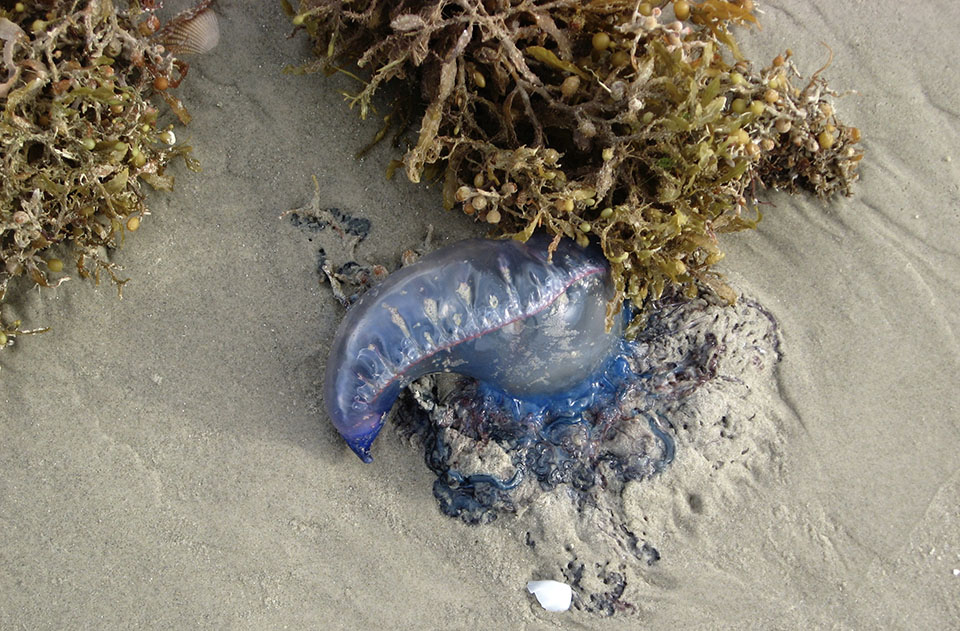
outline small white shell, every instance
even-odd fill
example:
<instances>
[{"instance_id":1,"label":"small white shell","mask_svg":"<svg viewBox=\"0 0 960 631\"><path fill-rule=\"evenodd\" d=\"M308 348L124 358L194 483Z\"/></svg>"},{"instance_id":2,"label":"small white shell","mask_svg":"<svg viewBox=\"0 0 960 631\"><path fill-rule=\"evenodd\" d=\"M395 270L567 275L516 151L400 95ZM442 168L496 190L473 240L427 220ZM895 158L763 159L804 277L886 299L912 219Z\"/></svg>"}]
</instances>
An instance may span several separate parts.
<instances>
[{"instance_id":1,"label":"small white shell","mask_svg":"<svg viewBox=\"0 0 960 631\"><path fill-rule=\"evenodd\" d=\"M555 612L563 612L568 610L572 601L572 588L567 584L552 580L543 580L539 581L531 581L527 583L527 590L536 597L539 603L546 611Z\"/></svg>"}]
</instances>

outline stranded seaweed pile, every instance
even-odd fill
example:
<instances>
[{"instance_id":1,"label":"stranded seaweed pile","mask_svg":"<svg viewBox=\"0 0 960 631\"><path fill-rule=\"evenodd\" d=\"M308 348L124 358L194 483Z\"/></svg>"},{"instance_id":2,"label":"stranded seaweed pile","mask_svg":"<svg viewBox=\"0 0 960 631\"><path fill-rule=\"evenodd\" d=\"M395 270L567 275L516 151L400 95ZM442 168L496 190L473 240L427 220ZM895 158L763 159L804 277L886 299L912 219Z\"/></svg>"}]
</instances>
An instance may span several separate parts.
<instances>
[{"instance_id":1,"label":"stranded seaweed pile","mask_svg":"<svg viewBox=\"0 0 960 631\"><path fill-rule=\"evenodd\" d=\"M818 72L803 80L788 49L760 70L743 57L730 27L757 23L753 0L640 2L616 0L301 0L296 7L283 0L294 25L308 32L319 60L295 70L344 71L335 64L351 61L368 73L360 91L346 97L366 117L379 86L400 79L393 111L386 118L382 137L392 125L401 134L408 124L420 127L401 160L391 164L388 173L402 167L411 181L442 180L443 204L493 225L494 233L526 240L538 226L581 243L596 239L610 263L617 294L610 306L626 298L641 306L674 284L692 296L704 285L731 302L736 295L710 268L723 257L716 235L755 227L760 215L754 192L759 188L806 189L825 199L837 193L846 195L857 178L859 131L840 122L828 97L833 95Z\"/></svg>"},{"instance_id":2,"label":"stranded seaweed pile","mask_svg":"<svg viewBox=\"0 0 960 631\"><path fill-rule=\"evenodd\" d=\"M158 190L170 190L174 179L164 171L172 159L181 155L192 169L197 166L187 155L191 148L177 144L171 127L158 124L158 110L148 99L159 93L183 124L190 119L181 102L167 91L179 83L188 67L177 55L204 51L216 43L217 28L207 0L162 26L154 13L154 2L114 2L110 0L48 0L32 2L0 2L0 35L3 51L0 91L0 144L3 148L0 175L0 306L11 282L21 276L42 287L57 286L68 276L68 258L79 276L97 281L104 272L120 288L124 282L107 252L121 244L126 232L136 231L146 213L144 183ZM19 321L9 322L0 312L0 349L17 335L27 333Z\"/></svg>"}]
</instances>

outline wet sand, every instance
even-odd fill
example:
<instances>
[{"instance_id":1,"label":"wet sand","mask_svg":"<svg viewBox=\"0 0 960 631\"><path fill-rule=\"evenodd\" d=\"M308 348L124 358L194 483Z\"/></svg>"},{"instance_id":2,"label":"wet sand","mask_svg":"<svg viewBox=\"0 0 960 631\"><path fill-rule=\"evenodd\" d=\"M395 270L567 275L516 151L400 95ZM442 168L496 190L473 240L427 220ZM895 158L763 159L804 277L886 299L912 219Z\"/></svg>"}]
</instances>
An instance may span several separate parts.
<instances>
[{"instance_id":1,"label":"wet sand","mask_svg":"<svg viewBox=\"0 0 960 631\"><path fill-rule=\"evenodd\" d=\"M420 454L388 428L377 442L374 464L364 465L347 449L325 417L319 395L327 349L343 311L316 275L317 244L279 215L310 201L314 174L326 203L372 221L372 231L356 252L364 260L396 264L401 250L420 244L432 223L438 247L484 231L461 215L439 211L438 191L382 177L393 151L385 143L358 162L351 157L380 127L376 117L361 124L338 92L355 88L347 77L283 76L282 66L308 59L305 38L286 39L290 29L276 3L223 2L220 47L194 63L180 94L195 120L176 133L194 146L203 174L176 167L176 191L151 195L152 214L115 257L131 278L119 302L112 287L72 281L53 291L28 291L11 305L28 326L50 325L53 333L23 339L0 356L0 526L0 628L201 628L646 629L942 628L960 619L960 411L956 382L960 361L960 248L960 97L949 25L960 21L956 3L763 2L762 30L739 35L748 58L769 59L789 46L808 76L825 62L827 41L835 56L825 75L837 91L857 90L837 103L842 119L861 128L867 153L854 197L822 205L812 198L770 194L759 231L727 236L724 271L735 286L768 308L779 321L783 357L768 388L757 389L764 432L746 433L759 457L718 469L701 448L678 445L676 460L662 475L628 489L624 498L631 520L643 520L662 557L630 585L637 610L606 619L580 611L546 614L524 590L527 580L551 577L550 557L531 551L515 521L472 528L439 513ZM559 545L583 532L542 532ZM545 523L564 524L562 513Z\"/></svg>"}]
</instances>

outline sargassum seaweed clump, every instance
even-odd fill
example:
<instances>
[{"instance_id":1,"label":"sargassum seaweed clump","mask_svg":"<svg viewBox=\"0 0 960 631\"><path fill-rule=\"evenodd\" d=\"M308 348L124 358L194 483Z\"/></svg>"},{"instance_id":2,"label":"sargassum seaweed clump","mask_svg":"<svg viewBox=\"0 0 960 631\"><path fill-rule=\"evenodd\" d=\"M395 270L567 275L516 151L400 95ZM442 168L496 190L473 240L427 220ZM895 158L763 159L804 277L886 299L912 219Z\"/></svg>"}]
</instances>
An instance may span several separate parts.
<instances>
[{"instance_id":1,"label":"sargassum seaweed clump","mask_svg":"<svg viewBox=\"0 0 960 631\"><path fill-rule=\"evenodd\" d=\"M755 192L767 186L794 192L804 188L825 199L837 193L847 195L858 174L860 130L840 123L829 97L835 96L818 72L803 80L788 49L759 70L744 57L730 29L757 23L753 0L626 2L622 0L300 0L296 7L283 0L294 25L310 34L318 60L290 71L346 71L336 64L354 62L369 73L359 93L346 95L365 117L380 86L398 81L393 111L386 116L382 137L391 125L401 132L419 116L419 131L412 136L402 158L388 166L388 174L401 167L411 181L442 181L443 203L492 226L495 235L526 239L539 227L585 244L595 239L609 261L617 291L608 317L626 297L640 307L672 285L692 296L705 286L732 303L736 295L711 268L724 257L717 235L755 227L761 215Z\"/></svg>"},{"instance_id":2,"label":"sargassum seaweed clump","mask_svg":"<svg viewBox=\"0 0 960 631\"><path fill-rule=\"evenodd\" d=\"M173 128L158 122L159 110L149 99L158 94L182 123L190 122L182 102L169 91L180 83L188 67L179 55L201 51L185 28L207 13L212 0L205 0L161 26L152 1L48 0L34 2L5 2L0 9L0 37L3 46L0 87L0 309L11 282L22 276L37 286L53 287L69 277L68 257L78 276L96 280L105 272L120 290L125 280L118 276L118 266L109 260L109 251L120 246L126 233L137 230L146 214L144 183L157 190L171 191L175 178L164 171L172 159L180 156L192 170L198 170L197 162L189 157L190 147L176 142ZM16 336L46 329L24 330L19 321L9 322L0 311L0 349ZM215 16L208 15L203 34L208 45L216 41Z\"/></svg>"}]
</instances>

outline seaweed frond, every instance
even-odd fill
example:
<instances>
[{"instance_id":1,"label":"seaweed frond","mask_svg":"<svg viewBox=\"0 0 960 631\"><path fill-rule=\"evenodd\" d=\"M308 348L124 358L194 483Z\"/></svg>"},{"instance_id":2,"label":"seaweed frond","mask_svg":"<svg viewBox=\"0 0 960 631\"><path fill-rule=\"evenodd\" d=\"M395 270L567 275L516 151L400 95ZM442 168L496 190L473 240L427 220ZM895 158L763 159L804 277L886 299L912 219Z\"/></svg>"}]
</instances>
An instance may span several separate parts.
<instances>
[{"instance_id":1,"label":"seaweed frond","mask_svg":"<svg viewBox=\"0 0 960 631\"><path fill-rule=\"evenodd\" d=\"M711 268L724 256L716 235L755 227L761 216L755 191L766 186L789 190L808 189L823 198L846 193L857 178L859 130L840 123L828 98L833 95L819 73L803 81L789 50L759 70L743 57L732 34L733 27L756 24L753 0L639 3L616 0L354 0L301 0L296 10L287 5L293 24L310 34L318 60L298 70L334 69L337 63L352 61L370 74L352 101L365 117L375 93L386 81L403 80L414 89L398 90L397 111L423 111L419 131L401 160L408 179L416 182L433 174L443 180L443 204L492 225L495 234L527 239L537 227L581 242L598 241L610 263L618 293L612 305L627 297L640 306L673 285L693 296L705 286L732 302L736 295Z\"/></svg>"},{"instance_id":2,"label":"seaweed frond","mask_svg":"<svg viewBox=\"0 0 960 631\"><path fill-rule=\"evenodd\" d=\"M164 172L172 159L182 157L193 170L199 167L188 155L190 147L177 143L171 126L162 126L150 97L159 93L182 122L189 118L181 102L167 91L179 82L187 66L164 47L162 38L155 36L160 26L151 2L103 0L48 0L41 2L4 2L0 8L0 37L3 47L0 92L0 306L11 282L20 276L41 287L54 287L68 278L70 259L77 275L98 282L103 273L120 289L125 281L107 254L122 243L125 234L137 230L146 214L144 183L157 190L171 190L174 177ZM0 349L16 336L32 332L20 328L20 322L8 322L0 311Z\"/></svg>"}]
</instances>

